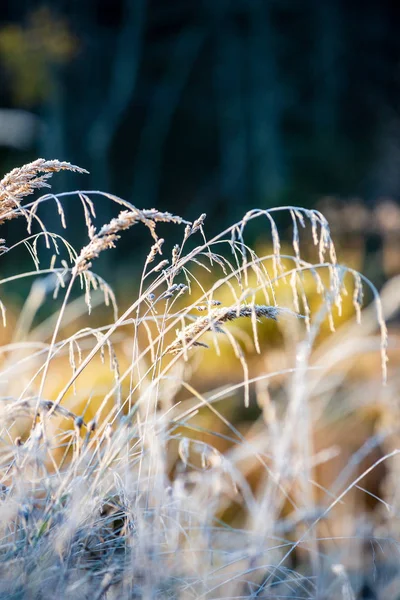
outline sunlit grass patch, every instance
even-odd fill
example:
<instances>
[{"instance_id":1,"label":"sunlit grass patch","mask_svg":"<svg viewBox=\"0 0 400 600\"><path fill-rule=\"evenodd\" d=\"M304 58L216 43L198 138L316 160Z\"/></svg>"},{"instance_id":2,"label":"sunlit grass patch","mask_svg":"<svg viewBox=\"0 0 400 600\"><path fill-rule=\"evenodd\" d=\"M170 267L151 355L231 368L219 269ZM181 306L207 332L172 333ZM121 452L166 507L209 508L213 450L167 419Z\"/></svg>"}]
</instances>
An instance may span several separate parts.
<instances>
[{"instance_id":1,"label":"sunlit grass patch","mask_svg":"<svg viewBox=\"0 0 400 600\"><path fill-rule=\"evenodd\" d=\"M22 241L31 257L34 269L7 278L8 286L19 278L32 279L33 285L22 310L7 323L7 305L1 304L8 336L1 349L1 493L0 592L7 598L51 598L55 591L78 598L270 598L283 596L297 598L337 598L338 589L358 593L352 570L362 578L370 563L361 540L385 537L396 521L396 488L397 434L389 419L396 414L397 378L387 379L388 338L385 320L398 310L398 282L381 298L373 284L352 268L338 264L328 222L320 212L293 207L249 211L239 222L208 240L205 214L190 223L168 212L138 208L114 195L93 191L46 195L28 204L24 196L45 185L53 171L79 169L63 162L38 160L7 175L0 184L0 221L19 217L29 230ZM119 303L108 283L93 271L98 256L113 249L122 234L134 236L135 224L149 229L149 245L136 295ZM89 238L77 251L69 243L63 203L78 202ZM66 238L47 232L43 207L55 202ZM96 225L96 199L115 204L121 212L106 224ZM366 353L375 357L368 379L369 400L354 367ZM247 243L246 226L257 222L265 242L257 254ZM174 245L158 235L159 224L182 228L182 243ZM276 219L285 214L291 223L292 240L282 242ZM101 325L96 320L96 309L102 302L108 307ZM1 252L11 258L14 247L3 241ZM300 232L309 231L306 244Z\"/></svg>"}]
</instances>

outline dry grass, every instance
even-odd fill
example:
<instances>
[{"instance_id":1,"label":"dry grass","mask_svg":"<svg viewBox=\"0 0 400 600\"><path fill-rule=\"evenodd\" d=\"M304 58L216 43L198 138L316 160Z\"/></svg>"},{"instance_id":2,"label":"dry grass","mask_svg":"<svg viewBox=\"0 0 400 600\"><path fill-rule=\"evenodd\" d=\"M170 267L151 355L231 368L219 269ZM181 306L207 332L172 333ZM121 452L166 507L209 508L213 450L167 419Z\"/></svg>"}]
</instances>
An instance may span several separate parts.
<instances>
[{"instance_id":1,"label":"dry grass","mask_svg":"<svg viewBox=\"0 0 400 600\"><path fill-rule=\"evenodd\" d=\"M338 265L327 221L320 212L293 207L249 211L242 220L208 241L204 232L205 214L192 223L154 209L140 210L122 199L95 191L46 195L24 204L26 195L48 184L48 176L62 169L84 171L67 163L39 160L5 175L0 188L0 221L24 216L29 235L21 240L32 256L34 270L1 280L1 284L35 276L30 295L12 327L6 324L0 375L2 423L1 441L0 598L180 598L307 598L346 599L367 597L391 598L400 581L398 546L398 374L390 371L386 387L388 350L398 362L395 335L389 347L385 319L397 314L400 282L394 280L380 298L373 285L354 270ZM121 233L139 223L149 228L152 244L145 260L137 295L118 316L116 299L107 283L92 271L94 259L116 245ZM49 202L55 202L68 234L62 203L79 199L90 240L77 252L66 239L47 231L41 215ZM207 361L225 363L228 343L235 363L232 379L216 389L207 389ZM274 251L260 257L246 243L246 226L253 220L263 221ZM117 217L95 230L95 201L100 196L124 208ZM157 233L158 222L183 226L182 243L171 247ZM276 219L287 214L293 229L291 254L283 254ZM328 321L333 332L343 309L350 301L355 316L322 342L319 338L322 324ZM91 312L103 300L114 305L112 323L99 326ZM54 314L39 312L45 303L51 305L51 296L61 297ZM310 278L319 301L316 311L310 304ZM268 343L268 336L280 338L279 350ZM364 309L364 293L368 293L373 303ZM73 299L76 286L82 289L82 298ZM1 250L11 254L18 243Z\"/></svg>"}]
</instances>

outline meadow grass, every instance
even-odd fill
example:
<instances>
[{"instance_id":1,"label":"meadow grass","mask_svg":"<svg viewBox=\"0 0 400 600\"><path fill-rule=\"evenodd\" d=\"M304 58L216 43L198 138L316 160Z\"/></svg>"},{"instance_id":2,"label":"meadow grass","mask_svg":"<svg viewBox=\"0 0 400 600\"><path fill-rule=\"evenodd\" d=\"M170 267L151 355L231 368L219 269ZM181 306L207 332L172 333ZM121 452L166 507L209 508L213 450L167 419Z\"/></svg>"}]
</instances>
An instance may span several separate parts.
<instances>
[{"instance_id":1,"label":"meadow grass","mask_svg":"<svg viewBox=\"0 0 400 600\"><path fill-rule=\"evenodd\" d=\"M189 223L178 216L152 209L140 209L115 196L93 190L47 194L29 202L26 197L49 184L50 175L61 170L85 171L66 162L38 160L8 173L0 183L0 223L19 217L24 236L10 246L1 240L2 261L22 244L28 251L34 268L0 280L2 287L23 278L34 282L18 315L1 302L4 325L1 367L1 430L0 598L127 598L214 599L219 598L394 598L391 591L400 587L398 545L398 409L396 401L398 377L387 371L388 335L385 320L396 314L400 298L398 281L393 279L380 296L372 283L355 270L338 264L327 220L320 212L292 206L253 210L210 240L206 236L206 214ZM93 270L99 255L114 248L122 234L134 237L134 225L147 227L150 241L134 299L124 299L120 315L117 299L108 283ZM89 238L79 251L70 246L64 203L80 203ZM272 249L259 256L246 240L247 227L255 222ZM111 202L121 212L108 223L96 226L96 201ZM45 215L51 202L55 204L65 236L47 231ZM182 243L171 245L158 235L159 228L180 227ZM283 248L277 222L286 216L293 232L289 249ZM96 315L102 301L113 318L101 325ZM333 334L320 337L327 325Z\"/></svg>"}]
</instances>

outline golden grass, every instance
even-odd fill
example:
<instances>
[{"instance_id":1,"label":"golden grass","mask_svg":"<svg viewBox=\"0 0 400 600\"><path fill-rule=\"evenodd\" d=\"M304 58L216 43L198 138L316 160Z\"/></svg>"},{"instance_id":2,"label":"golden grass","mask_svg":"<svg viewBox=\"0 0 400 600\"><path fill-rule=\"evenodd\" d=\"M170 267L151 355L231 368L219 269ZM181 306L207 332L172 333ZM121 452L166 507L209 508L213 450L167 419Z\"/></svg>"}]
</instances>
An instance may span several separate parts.
<instances>
[{"instance_id":1,"label":"golden grass","mask_svg":"<svg viewBox=\"0 0 400 600\"><path fill-rule=\"evenodd\" d=\"M1 353L1 437L0 598L48 598L54 597L95 598L357 598L368 584L382 599L399 579L398 542L398 375L390 369L386 387L388 352L394 365L399 363L397 337L388 338L385 321L399 309L399 282L395 279L381 295L358 271L338 264L327 221L320 212L293 207L249 211L243 218L210 240L205 235L205 214L190 223L174 215L154 209L140 210L120 198L94 191L48 194L28 203L24 197L47 185L50 174L61 169L84 171L65 162L37 160L4 176L0 189L0 222L23 215L29 235L21 240L29 250L35 268L0 281L35 277L23 309L6 328ZM150 229L150 242L135 298L124 300L121 315L110 285L91 269L98 255L114 247L120 235L138 223ZM63 202L79 200L90 240L76 251L66 239L47 231L40 213L42 206L55 201L67 234ZM110 223L95 228L95 202L100 197L124 208ZM246 225L255 220L273 249L257 254L246 242ZM172 247L156 233L159 222L183 227L182 242ZM277 219L287 216L294 232L290 246L281 243ZM113 305L113 316L99 325L97 314L102 300ZM56 297L54 314L40 310L53 302ZM328 336L319 336L326 322L333 332ZM82 289L82 297L75 299L74 288ZM1 250L12 254L15 244Z\"/></svg>"}]
</instances>

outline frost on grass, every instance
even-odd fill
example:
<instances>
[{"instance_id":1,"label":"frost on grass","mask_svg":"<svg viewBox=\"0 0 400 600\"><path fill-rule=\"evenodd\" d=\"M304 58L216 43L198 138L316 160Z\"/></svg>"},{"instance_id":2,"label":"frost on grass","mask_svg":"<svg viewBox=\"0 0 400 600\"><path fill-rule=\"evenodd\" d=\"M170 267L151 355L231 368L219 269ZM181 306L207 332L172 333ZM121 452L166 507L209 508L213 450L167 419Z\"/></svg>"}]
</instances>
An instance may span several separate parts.
<instances>
[{"instance_id":1,"label":"frost on grass","mask_svg":"<svg viewBox=\"0 0 400 600\"><path fill-rule=\"evenodd\" d=\"M2 258L23 243L33 263L32 270L2 279L2 284L26 278L35 281L14 328L1 349L1 441L0 596L10 598L103 598L318 598L322 589L327 599L338 597L338 588L351 597L353 583L338 550L345 537L320 537L320 525L335 526L332 514L363 481L363 474L351 479L351 473L374 446L373 439L356 455L329 490L314 480L314 470L339 455L335 446L315 452L312 441L319 399L325 403L330 379L315 390L320 370L312 365L313 342L325 318L333 325L350 293L357 321L362 322L365 291L371 290L376 304L383 372L386 377L387 332L379 293L361 274L338 265L328 223L320 212L292 206L249 211L242 220L207 240L205 213L190 223L175 215L153 209L140 209L118 197L96 191L49 193L30 202L25 197L49 185L49 177L60 170L85 171L68 163L39 159L6 175L0 183L0 223L23 215L28 234L12 246L1 243ZM136 223L149 229L149 245L134 299L124 298L120 317L114 293L106 280L92 270L99 255L115 246L121 235L128 235ZM243 375L240 383L228 381L226 386L207 390L207 373L201 362L212 353L210 337L216 350L211 360L225 362L221 339L230 343ZM252 351L260 362L268 353L265 336L259 335L266 322L283 331L285 346L277 370L252 369ZM263 414L246 434L219 407L219 401L230 398L248 406L254 397ZM65 202L78 203L89 239L78 251L68 242L68 225L63 206ZM247 225L255 220L272 250L259 256L247 241ZM41 215L42 205L54 202L66 237L49 232ZM96 226L96 199L116 204L120 213L106 224ZM158 235L158 223L182 226L182 242L174 245ZM89 312L103 301L114 309L105 325L98 326ZM279 219L286 215L292 228L290 244L280 236ZM316 487L326 492L320 505L314 500ZM331 570L320 559L334 551ZM394 450L378 460L369 470L396 455ZM0 299L0 309L6 326L6 298ZM320 298L318 310L312 308L310 293ZM280 380L277 397L268 385ZM203 387L197 390L195 375L200 372ZM351 540L361 535L355 520ZM303 234L310 234L305 254ZM52 297L58 304L51 315ZM240 329L244 320L251 332ZM348 293L345 282L353 281Z\"/></svg>"}]
</instances>

